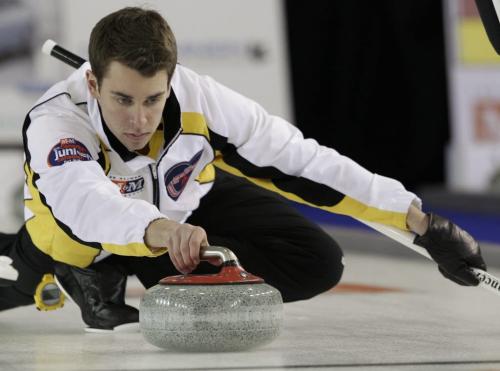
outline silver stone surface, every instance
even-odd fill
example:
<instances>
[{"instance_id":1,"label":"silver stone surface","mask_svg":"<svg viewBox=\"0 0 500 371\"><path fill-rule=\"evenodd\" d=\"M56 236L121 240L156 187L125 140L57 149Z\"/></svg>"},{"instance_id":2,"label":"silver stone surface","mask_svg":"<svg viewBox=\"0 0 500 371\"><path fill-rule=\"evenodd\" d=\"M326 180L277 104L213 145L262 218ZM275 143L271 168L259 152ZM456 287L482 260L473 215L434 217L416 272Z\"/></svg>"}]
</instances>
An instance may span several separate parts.
<instances>
[{"instance_id":1,"label":"silver stone surface","mask_svg":"<svg viewBox=\"0 0 500 371\"><path fill-rule=\"evenodd\" d=\"M256 284L187 285L157 285L147 290L140 304L140 329L145 339L152 344L161 348L193 352L222 351L234 351L248 349L269 343L279 335L283 320L283 307L281 295L278 290L264 283Z\"/></svg>"}]
</instances>

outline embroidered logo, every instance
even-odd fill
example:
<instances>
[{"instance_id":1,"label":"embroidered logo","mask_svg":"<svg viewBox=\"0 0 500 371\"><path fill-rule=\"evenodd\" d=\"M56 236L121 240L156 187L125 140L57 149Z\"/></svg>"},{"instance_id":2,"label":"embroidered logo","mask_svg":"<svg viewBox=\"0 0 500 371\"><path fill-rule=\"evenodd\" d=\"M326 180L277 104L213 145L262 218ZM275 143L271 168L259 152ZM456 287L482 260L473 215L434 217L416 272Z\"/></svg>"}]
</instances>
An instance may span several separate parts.
<instances>
[{"instance_id":1,"label":"embroidered logo","mask_svg":"<svg viewBox=\"0 0 500 371\"><path fill-rule=\"evenodd\" d=\"M196 165L201 157L203 149L194 155L192 159L186 162L182 162L175 165L169 169L166 173L164 177L164 181L166 186L167 194L175 201L177 200L183 191Z\"/></svg>"},{"instance_id":2,"label":"embroidered logo","mask_svg":"<svg viewBox=\"0 0 500 371\"><path fill-rule=\"evenodd\" d=\"M110 176L110 180L119 187L121 194L127 196L141 192L144 188L144 179L141 175L133 178L129 178Z\"/></svg>"},{"instance_id":3,"label":"embroidered logo","mask_svg":"<svg viewBox=\"0 0 500 371\"><path fill-rule=\"evenodd\" d=\"M85 146L85 145L78 141L73 138L64 138L50 150L47 160L48 166L58 166L62 165L67 162L80 161L89 161L93 160L93 159L89 151Z\"/></svg>"}]
</instances>

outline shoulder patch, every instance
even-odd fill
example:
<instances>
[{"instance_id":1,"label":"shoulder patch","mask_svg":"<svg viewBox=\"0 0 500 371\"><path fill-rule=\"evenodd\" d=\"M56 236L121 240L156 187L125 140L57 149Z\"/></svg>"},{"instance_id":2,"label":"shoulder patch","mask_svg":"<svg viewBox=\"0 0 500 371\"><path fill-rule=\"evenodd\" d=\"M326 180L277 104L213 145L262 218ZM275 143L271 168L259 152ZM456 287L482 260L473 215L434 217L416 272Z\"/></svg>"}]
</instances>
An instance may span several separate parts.
<instances>
[{"instance_id":1,"label":"shoulder patch","mask_svg":"<svg viewBox=\"0 0 500 371\"><path fill-rule=\"evenodd\" d=\"M164 176L164 180L168 196L175 201L179 198L185 187L196 165L201 157L203 150L201 150L193 156L191 160L184 162L179 163L173 166L166 172Z\"/></svg>"},{"instance_id":2,"label":"shoulder patch","mask_svg":"<svg viewBox=\"0 0 500 371\"><path fill-rule=\"evenodd\" d=\"M54 166L58 166L62 165L67 162L80 161L89 161L93 160L93 159L89 151L84 144L80 142L73 138L64 138L59 141L50 151L48 155L47 162L50 167Z\"/></svg>"}]
</instances>

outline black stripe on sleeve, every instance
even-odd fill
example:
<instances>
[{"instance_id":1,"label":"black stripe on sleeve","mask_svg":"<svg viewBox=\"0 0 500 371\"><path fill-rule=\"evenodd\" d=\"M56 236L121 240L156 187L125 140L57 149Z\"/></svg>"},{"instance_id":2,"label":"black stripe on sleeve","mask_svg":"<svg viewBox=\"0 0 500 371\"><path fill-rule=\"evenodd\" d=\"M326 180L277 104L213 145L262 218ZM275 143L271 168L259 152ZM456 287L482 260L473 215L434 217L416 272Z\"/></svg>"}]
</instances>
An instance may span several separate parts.
<instances>
[{"instance_id":1,"label":"black stripe on sleeve","mask_svg":"<svg viewBox=\"0 0 500 371\"><path fill-rule=\"evenodd\" d=\"M70 94L66 92L62 92L36 105L30 109L30 110L27 114L24 121L22 130L23 142L24 150L26 158L28 165L31 163L31 156L28 149L27 136L27 131L31 122L30 113L38 107L60 96L65 95L69 96L71 98Z\"/></svg>"},{"instance_id":2,"label":"black stripe on sleeve","mask_svg":"<svg viewBox=\"0 0 500 371\"><path fill-rule=\"evenodd\" d=\"M225 163L240 170L247 177L270 179L277 188L282 191L292 193L296 195L305 201L320 207L331 207L337 205L345 196L345 195L327 186L302 177L297 177L285 174L273 166L261 167L256 166L240 155L238 153L235 146L227 142L226 138L210 130L210 141L214 149L221 151Z\"/></svg>"}]
</instances>

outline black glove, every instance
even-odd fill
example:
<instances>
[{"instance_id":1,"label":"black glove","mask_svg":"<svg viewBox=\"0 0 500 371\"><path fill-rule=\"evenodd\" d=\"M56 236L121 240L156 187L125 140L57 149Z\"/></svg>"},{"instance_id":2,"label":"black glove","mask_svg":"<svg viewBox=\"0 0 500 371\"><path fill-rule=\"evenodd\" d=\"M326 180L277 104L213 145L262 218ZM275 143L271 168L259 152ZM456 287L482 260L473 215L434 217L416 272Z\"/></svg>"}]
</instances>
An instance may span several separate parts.
<instances>
[{"instance_id":1,"label":"black glove","mask_svg":"<svg viewBox=\"0 0 500 371\"><path fill-rule=\"evenodd\" d=\"M414 243L425 248L438 265L441 273L447 278L463 286L478 286L479 280L472 271L470 267L486 270L486 265L482 257L479 245L471 235L447 219L431 213L429 215L429 224L428 229L424 235L415 237Z\"/></svg>"}]
</instances>

